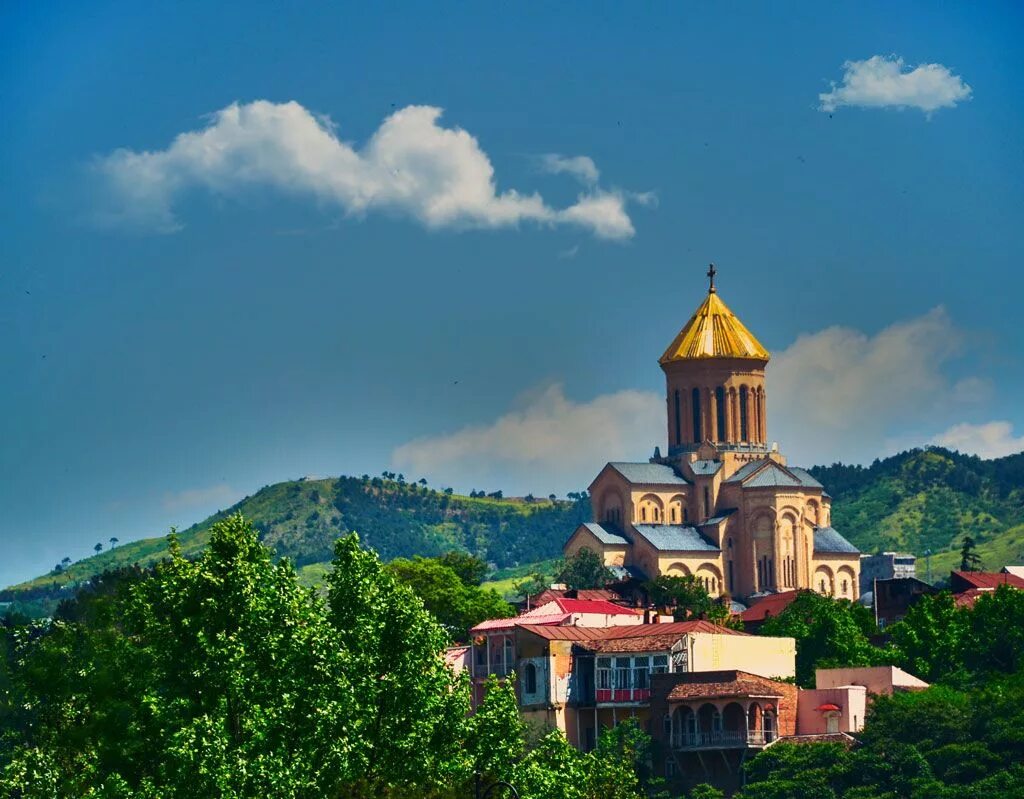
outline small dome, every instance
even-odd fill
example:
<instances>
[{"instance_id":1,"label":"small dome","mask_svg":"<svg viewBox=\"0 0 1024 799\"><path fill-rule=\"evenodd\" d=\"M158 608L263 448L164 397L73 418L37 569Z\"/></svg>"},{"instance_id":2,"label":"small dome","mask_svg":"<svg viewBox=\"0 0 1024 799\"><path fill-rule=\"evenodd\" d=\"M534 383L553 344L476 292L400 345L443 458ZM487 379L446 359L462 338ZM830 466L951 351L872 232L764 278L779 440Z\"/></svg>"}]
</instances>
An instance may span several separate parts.
<instances>
[{"instance_id":1,"label":"small dome","mask_svg":"<svg viewBox=\"0 0 1024 799\"><path fill-rule=\"evenodd\" d=\"M676 337L658 362L664 364L677 361L713 358L738 358L768 361L770 357L769 353L718 296L713 287L707 297Z\"/></svg>"}]
</instances>

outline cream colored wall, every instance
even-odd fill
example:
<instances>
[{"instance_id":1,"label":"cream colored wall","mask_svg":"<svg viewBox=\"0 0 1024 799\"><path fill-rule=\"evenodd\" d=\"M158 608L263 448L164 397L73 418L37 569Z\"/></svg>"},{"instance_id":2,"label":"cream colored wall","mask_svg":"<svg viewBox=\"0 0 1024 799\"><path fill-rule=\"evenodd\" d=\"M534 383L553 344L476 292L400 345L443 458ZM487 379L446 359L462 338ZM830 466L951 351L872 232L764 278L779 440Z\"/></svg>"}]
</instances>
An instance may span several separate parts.
<instances>
[{"instance_id":1,"label":"cream colored wall","mask_svg":"<svg viewBox=\"0 0 1024 799\"><path fill-rule=\"evenodd\" d=\"M826 589L824 593L840 598L855 600L859 598L860 554L849 555L832 555L815 557L813 564L813 579L809 587L816 591L822 592L821 585L821 580L826 579ZM845 593L842 586L844 579L847 583Z\"/></svg>"},{"instance_id":2,"label":"cream colored wall","mask_svg":"<svg viewBox=\"0 0 1024 799\"><path fill-rule=\"evenodd\" d=\"M794 677L796 648L794 638L704 633L692 633L687 636L687 645L690 651L689 671L709 671L723 669L738 669L772 679Z\"/></svg>"},{"instance_id":3,"label":"cream colored wall","mask_svg":"<svg viewBox=\"0 0 1024 799\"><path fill-rule=\"evenodd\" d=\"M580 550L586 548L601 555L605 566L625 566L627 546L608 545L601 542L585 527L580 527L570 538L563 547L563 553L565 557L572 557Z\"/></svg>"}]
</instances>

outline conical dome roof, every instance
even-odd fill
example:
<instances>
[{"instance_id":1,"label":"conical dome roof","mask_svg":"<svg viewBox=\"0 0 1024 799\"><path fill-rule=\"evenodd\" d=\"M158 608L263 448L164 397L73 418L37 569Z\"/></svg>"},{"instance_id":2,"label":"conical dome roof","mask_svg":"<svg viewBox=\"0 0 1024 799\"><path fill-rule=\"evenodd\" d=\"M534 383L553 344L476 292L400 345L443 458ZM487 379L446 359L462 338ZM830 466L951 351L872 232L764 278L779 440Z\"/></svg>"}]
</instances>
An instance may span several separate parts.
<instances>
[{"instance_id":1,"label":"conical dome roof","mask_svg":"<svg viewBox=\"0 0 1024 799\"><path fill-rule=\"evenodd\" d=\"M661 364L683 360L714 358L742 358L768 361L770 354L719 297L713 286L706 299L697 309L660 359Z\"/></svg>"}]
</instances>

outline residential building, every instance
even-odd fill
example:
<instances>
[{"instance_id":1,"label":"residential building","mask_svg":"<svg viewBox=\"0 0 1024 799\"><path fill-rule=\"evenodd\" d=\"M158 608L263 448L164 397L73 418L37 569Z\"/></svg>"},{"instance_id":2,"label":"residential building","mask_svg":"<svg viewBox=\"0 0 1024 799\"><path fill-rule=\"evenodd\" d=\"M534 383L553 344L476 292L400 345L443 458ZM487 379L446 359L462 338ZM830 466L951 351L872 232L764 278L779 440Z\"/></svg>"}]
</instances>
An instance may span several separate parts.
<instances>
[{"instance_id":1,"label":"residential building","mask_svg":"<svg viewBox=\"0 0 1024 799\"><path fill-rule=\"evenodd\" d=\"M916 577L916 557L912 554L889 551L868 555L861 555L860 566L860 590L862 594L873 590L873 581L878 580L890 580Z\"/></svg>"},{"instance_id":2,"label":"residential building","mask_svg":"<svg viewBox=\"0 0 1024 799\"><path fill-rule=\"evenodd\" d=\"M563 549L567 557L585 547L599 553L607 566L652 578L662 575L693 575L715 596L727 594L735 598L805 588L855 600L859 594L860 553L831 526L830 497L808 471L791 465L768 438L765 368L771 356L718 296L712 267L708 294L658 361L665 375L668 449L664 458L659 447L647 463L609 462L590 485L593 521L577 527Z\"/></svg>"},{"instance_id":3,"label":"residential building","mask_svg":"<svg viewBox=\"0 0 1024 799\"><path fill-rule=\"evenodd\" d=\"M882 579L874 580L871 595L877 625L882 629L902 619L912 605L918 601L921 596L937 593L937 589L923 581L913 577Z\"/></svg>"},{"instance_id":4,"label":"residential building","mask_svg":"<svg viewBox=\"0 0 1024 799\"><path fill-rule=\"evenodd\" d=\"M992 593L1000 586L1005 585L1018 589L1024 589L1024 577L1019 576L1004 568L1002 572L952 571L950 577L950 588L957 605L971 607L980 596Z\"/></svg>"}]
</instances>

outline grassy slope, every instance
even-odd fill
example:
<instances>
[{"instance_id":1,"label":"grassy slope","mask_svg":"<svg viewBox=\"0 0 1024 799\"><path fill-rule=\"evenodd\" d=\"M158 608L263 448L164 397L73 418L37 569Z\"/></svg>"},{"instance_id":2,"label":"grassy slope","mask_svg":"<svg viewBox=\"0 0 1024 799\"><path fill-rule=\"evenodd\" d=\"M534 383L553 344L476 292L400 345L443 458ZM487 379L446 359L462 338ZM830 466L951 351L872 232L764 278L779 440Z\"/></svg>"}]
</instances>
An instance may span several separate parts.
<instances>
[{"instance_id":1,"label":"grassy slope","mask_svg":"<svg viewBox=\"0 0 1024 799\"><path fill-rule=\"evenodd\" d=\"M187 556L197 554L207 543L211 524L237 510L254 523L265 543L297 564L301 580L309 585L323 583L335 539L353 529L361 533L364 542L373 547L386 559L417 554L428 556L454 549L471 551L503 566L514 564L528 554L550 557L559 554L561 543L587 511L582 506L562 501L480 498L444 494L424 487L383 479L342 478L290 481L270 486L178 534L182 550ZM45 575L9 588L0 598L21 601L37 599L53 603L83 581L106 569L132 564L149 565L164 557L168 548L165 536L131 542L73 564L62 573Z\"/></svg>"},{"instance_id":2,"label":"grassy slope","mask_svg":"<svg viewBox=\"0 0 1024 799\"><path fill-rule=\"evenodd\" d=\"M926 550L932 550L932 579L942 578L959 563L959 553L965 534L975 539L985 567L996 570L1009 563L1024 563L1024 482L1021 477L1024 455L988 461L939 449L903 453L865 467L816 467L812 471L833 496L833 525L864 552L898 549L923 557ZM919 563L919 574L925 575L925 563Z\"/></svg>"}]
</instances>

